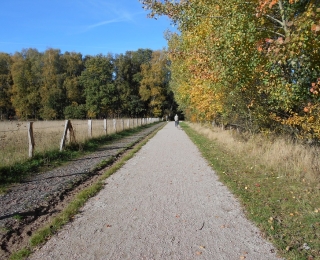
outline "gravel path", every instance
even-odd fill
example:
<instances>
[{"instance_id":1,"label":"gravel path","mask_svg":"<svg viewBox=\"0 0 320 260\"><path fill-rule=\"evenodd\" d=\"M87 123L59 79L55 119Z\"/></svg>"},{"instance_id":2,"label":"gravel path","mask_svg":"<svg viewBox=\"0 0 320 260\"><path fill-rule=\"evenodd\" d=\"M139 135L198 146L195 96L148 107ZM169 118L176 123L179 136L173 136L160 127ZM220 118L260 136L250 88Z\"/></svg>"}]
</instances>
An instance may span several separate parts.
<instances>
[{"instance_id":1,"label":"gravel path","mask_svg":"<svg viewBox=\"0 0 320 260\"><path fill-rule=\"evenodd\" d=\"M118 155L123 150L127 148L132 144L137 142L160 126L159 124L158 124L141 131L128 137L115 141L110 144L102 146L96 152L71 161L67 164L49 171L32 176L32 177L24 182L10 188L10 190L5 194L0 196L0 226L5 226L8 220L10 220L15 214L26 215L30 212L46 207L46 206L51 197L59 196L59 194L69 188L73 183L77 183L86 179L100 163Z\"/></svg>"},{"instance_id":2,"label":"gravel path","mask_svg":"<svg viewBox=\"0 0 320 260\"><path fill-rule=\"evenodd\" d=\"M170 122L135 155L123 168L106 180L106 186L99 194L88 202L73 222L69 224L29 258L32 259L131 259L168 259L172 260L205 259L215 260L226 259L278 259L274 247L262 238L258 229L246 219L239 204L232 194L219 181L217 176L200 154L197 148L183 131L174 127L174 123Z\"/></svg>"}]
</instances>

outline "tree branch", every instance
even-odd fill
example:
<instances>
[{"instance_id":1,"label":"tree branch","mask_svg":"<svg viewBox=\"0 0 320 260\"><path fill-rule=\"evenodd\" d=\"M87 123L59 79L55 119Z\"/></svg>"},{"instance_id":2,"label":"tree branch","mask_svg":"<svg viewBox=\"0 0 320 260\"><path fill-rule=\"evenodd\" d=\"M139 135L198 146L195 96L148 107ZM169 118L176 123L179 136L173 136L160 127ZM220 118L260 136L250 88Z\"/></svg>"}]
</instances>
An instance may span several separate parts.
<instances>
[{"instance_id":1,"label":"tree branch","mask_svg":"<svg viewBox=\"0 0 320 260\"><path fill-rule=\"evenodd\" d=\"M279 20L269 15L265 14L264 16L265 16L274 21L280 24L283 29L284 24L282 23L284 22L282 22Z\"/></svg>"},{"instance_id":2,"label":"tree branch","mask_svg":"<svg viewBox=\"0 0 320 260\"><path fill-rule=\"evenodd\" d=\"M285 35L271 30L268 30L264 28L257 28L257 29L262 31L262 30L273 33L277 35L281 36L285 38Z\"/></svg>"},{"instance_id":3,"label":"tree branch","mask_svg":"<svg viewBox=\"0 0 320 260\"><path fill-rule=\"evenodd\" d=\"M286 22L284 10L282 0L279 0L278 3L279 7L282 20L282 25L285 32L285 35L288 35L289 33L288 26L287 28Z\"/></svg>"}]
</instances>

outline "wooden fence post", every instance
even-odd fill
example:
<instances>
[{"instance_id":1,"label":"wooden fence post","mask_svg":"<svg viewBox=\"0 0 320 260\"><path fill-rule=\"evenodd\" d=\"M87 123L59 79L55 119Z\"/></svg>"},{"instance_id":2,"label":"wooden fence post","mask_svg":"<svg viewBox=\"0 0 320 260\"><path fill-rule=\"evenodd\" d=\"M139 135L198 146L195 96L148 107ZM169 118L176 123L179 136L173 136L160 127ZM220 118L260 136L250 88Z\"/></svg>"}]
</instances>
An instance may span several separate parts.
<instances>
[{"instance_id":1,"label":"wooden fence post","mask_svg":"<svg viewBox=\"0 0 320 260\"><path fill-rule=\"evenodd\" d=\"M117 123L116 119L113 119L113 127L115 134L117 131Z\"/></svg>"},{"instance_id":2,"label":"wooden fence post","mask_svg":"<svg viewBox=\"0 0 320 260\"><path fill-rule=\"evenodd\" d=\"M122 127L122 131L124 131L124 119L121 119Z\"/></svg>"},{"instance_id":3,"label":"wooden fence post","mask_svg":"<svg viewBox=\"0 0 320 260\"><path fill-rule=\"evenodd\" d=\"M33 157L35 144L33 133L33 122L28 122L28 131L29 147L29 158L32 158Z\"/></svg>"},{"instance_id":4,"label":"wooden fence post","mask_svg":"<svg viewBox=\"0 0 320 260\"><path fill-rule=\"evenodd\" d=\"M127 128L130 129L130 118L128 118L127 123Z\"/></svg>"},{"instance_id":5,"label":"wooden fence post","mask_svg":"<svg viewBox=\"0 0 320 260\"><path fill-rule=\"evenodd\" d=\"M69 142L71 143L75 142L75 136L73 128L70 120L66 120L63 134L60 144L60 151L62 151L65 145L65 144L67 137L68 135L69 137Z\"/></svg>"},{"instance_id":6,"label":"wooden fence post","mask_svg":"<svg viewBox=\"0 0 320 260\"><path fill-rule=\"evenodd\" d=\"M92 120L90 120L92 119L88 120L88 137L91 138L92 136Z\"/></svg>"},{"instance_id":7,"label":"wooden fence post","mask_svg":"<svg viewBox=\"0 0 320 260\"><path fill-rule=\"evenodd\" d=\"M107 119L104 119L104 132L106 136L107 134Z\"/></svg>"}]
</instances>

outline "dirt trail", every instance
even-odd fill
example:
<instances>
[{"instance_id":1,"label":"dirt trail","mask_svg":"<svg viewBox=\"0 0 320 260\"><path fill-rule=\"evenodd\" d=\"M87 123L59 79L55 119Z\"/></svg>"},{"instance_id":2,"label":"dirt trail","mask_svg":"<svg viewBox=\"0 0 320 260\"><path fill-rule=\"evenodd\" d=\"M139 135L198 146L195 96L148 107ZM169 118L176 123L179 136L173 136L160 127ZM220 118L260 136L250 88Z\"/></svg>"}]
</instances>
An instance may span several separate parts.
<instances>
[{"instance_id":1,"label":"dirt trail","mask_svg":"<svg viewBox=\"0 0 320 260\"><path fill-rule=\"evenodd\" d=\"M220 183L217 176L200 154L196 147L182 130L175 128L174 123L170 122L135 155L123 168L106 180L106 186L98 195L90 200L76 217L73 222L64 227L57 235L53 237L40 249L33 254L29 259L142 259L179 259L183 260L194 259L253 259L278 259L274 247L262 238L258 229L246 219L238 202L225 186Z\"/></svg>"}]
</instances>

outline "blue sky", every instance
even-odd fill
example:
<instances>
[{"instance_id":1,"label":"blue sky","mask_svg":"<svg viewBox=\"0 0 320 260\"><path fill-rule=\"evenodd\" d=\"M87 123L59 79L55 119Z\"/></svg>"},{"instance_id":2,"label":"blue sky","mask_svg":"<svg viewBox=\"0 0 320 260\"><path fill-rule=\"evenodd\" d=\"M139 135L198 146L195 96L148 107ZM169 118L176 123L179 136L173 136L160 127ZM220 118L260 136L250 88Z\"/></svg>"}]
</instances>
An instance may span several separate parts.
<instances>
[{"instance_id":1,"label":"blue sky","mask_svg":"<svg viewBox=\"0 0 320 260\"><path fill-rule=\"evenodd\" d=\"M0 13L0 52L12 54L25 48L35 48L42 53L49 48L60 49L62 53L75 51L87 55L105 54L109 53L116 54L125 53L125 51L136 50L139 48L149 48L155 50L161 49L167 46L167 42L164 38L164 32L169 29L173 32L174 29L167 18L163 17L158 20L147 18L147 12L142 8L142 4L137 0L26 0L3 0L1 4Z\"/></svg>"}]
</instances>

